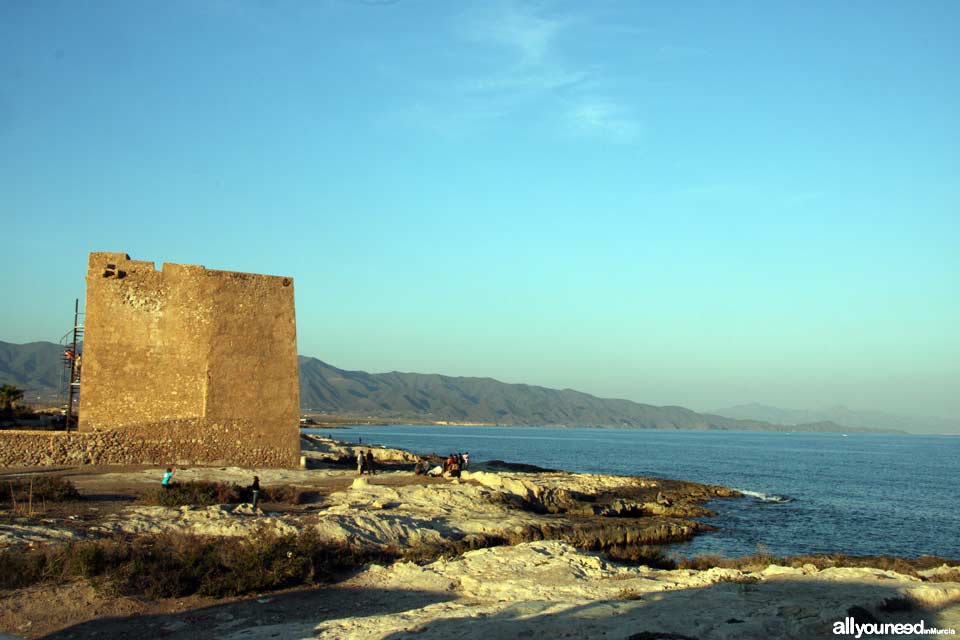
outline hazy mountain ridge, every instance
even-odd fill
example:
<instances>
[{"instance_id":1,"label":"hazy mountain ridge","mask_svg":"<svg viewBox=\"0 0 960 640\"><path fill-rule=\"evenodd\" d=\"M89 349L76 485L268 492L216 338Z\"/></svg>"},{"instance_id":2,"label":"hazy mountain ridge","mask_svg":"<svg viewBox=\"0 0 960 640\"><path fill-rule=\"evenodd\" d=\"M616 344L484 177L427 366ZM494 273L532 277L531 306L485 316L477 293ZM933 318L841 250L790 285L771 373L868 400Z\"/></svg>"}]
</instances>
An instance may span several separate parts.
<instances>
[{"instance_id":1,"label":"hazy mountain ridge","mask_svg":"<svg viewBox=\"0 0 960 640\"><path fill-rule=\"evenodd\" d=\"M63 369L62 360L63 347L57 344L48 342L36 342L19 345L0 341L0 384L11 384L25 391L25 401L34 401L39 397L44 401L52 401L56 399Z\"/></svg>"},{"instance_id":2,"label":"hazy mountain ridge","mask_svg":"<svg viewBox=\"0 0 960 640\"><path fill-rule=\"evenodd\" d=\"M826 421L790 426L784 426L754 419L740 419L719 415L701 414L680 406L657 406L620 399L605 399L570 389L560 390L525 384L510 384L487 378L394 372L375 374L340 369L315 358L299 356L301 409L376 419L487 423L519 425L612 426L664 429L715 429L772 431L848 431L855 430ZM0 342L0 384L13 384L28 391L26 400L32 401L38 396L55 403L61 369L61 346L51 343L39 342L22 345Z\"/></svg>"},{"instance_id":3,"label":"hazy mountain ridge","mask_svg":"<svg viewBox=\"0 0 960 640\"><path fill-rule=\"evenodd\" d=\"M917 431L929 433L960 433L960 420L951 420L946 418L898 414L866 410L855 410L842 406L838 406L815 410L799 409L790 409L755 403L751 403L714 410L715 414L736 419L756 420L787 425L806 424L823 421L828 421L854 429L859 428L870 428L892 430Z\"/></svg>"},{"instance_id":4,"label":"hazy mountain ridge","mask_svg":"<svg viewBox=\"0 0 960 640\"><path fill-rule=\"evenodd\" d=\"M667 429L709 429L783 431L859 431L825 421L788 427L757 420L741 420L719 415L703 414L679 406L657 406L620 399L605 399L570 389L559 390L524 384L508 384L490 378L454 377L442 375L392 372L379 374L342 370L317 359L300 356L301 407L311 410L398 420L404 419L525 425L607 426Z\"/></svg>"},{"instance_id":5,"label":"hazy mountain ridge","mask_svg":"<svg viewBox=\"0 0 960 640\"><path fill-rule=\"evenodd\" d=\"M314 410L369 415L453 421L471 421L510 424L559 424L645 426L659 428L711 428L710 423L691 410L680 407L658 407L621 400L605 400L573 390L558 390L523 384L506 384L490 378L454 377L440 375L394 372L379 374L342 370L316 359L300 356L301 407Z\"/></svg>"}]
</instances>

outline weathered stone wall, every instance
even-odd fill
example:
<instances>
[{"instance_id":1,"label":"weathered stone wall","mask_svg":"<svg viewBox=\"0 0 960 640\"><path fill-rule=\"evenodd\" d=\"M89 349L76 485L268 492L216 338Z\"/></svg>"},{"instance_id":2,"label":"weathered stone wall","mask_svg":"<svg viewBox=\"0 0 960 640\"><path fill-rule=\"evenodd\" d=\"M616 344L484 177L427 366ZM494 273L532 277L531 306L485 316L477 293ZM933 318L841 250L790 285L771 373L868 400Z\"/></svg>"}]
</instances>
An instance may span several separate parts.
<instances>
[{"instance_id":1,"label":"weathered stone wall","mask_svg":"<svg viewBox=\"0 0 960 640\"><path fill-rule=\"evenodd\" d=\"M140 432L123 429L94 432L0 431L0 467L102 464L155 464L159 466L191 465L203 462L218 465L233 465L247 467L271 467L286 466L286 459L279 456L277 449L235 446L224 447L220 438L178 437L169 430L145 431ZM229 451L229 458L224 457L223 451Z\"/></svg>"},{"instance_id":2,"label":"weathered stone wall","mask_svg":"<svg viewBox=\"0 0 960 640\"><path fill-rule=\"evenodd\" d=\"M211 270L200 266L167 264L158 272L152 262L136 261L121 253L93 253L89 256L79 431L123 430L151 458L132 462L171 463L181 461L293 467L299 463L298 411L299 400L293 284L290 278Z\"/></svg>"}]
</instances>

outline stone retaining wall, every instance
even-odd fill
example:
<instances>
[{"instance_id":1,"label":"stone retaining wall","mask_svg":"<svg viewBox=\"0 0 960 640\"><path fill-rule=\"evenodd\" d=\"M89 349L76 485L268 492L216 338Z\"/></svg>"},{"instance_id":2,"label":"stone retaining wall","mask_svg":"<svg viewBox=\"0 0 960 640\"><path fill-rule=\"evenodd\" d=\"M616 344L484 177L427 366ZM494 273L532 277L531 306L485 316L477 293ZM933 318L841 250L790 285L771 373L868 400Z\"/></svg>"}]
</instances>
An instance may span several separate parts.
<instances>
[{"instance_id":1,"label":"stone retaining wall","mask_svg":"<svg viewBox=\"0 0 960 640\"><path fill-rule=\"evenodd\" d=\"M126 429L94 432L0 431L0 467L129 464L184 465L202 464L253 467L289 467L289 455L284 446L273 449L245 445L241 435L225 429L219 433L224 437L214 438L209 429L205 434L206 438L186 437L177 433L176 425L166 425L147 435Z\"/></svg>"}]
</instances>

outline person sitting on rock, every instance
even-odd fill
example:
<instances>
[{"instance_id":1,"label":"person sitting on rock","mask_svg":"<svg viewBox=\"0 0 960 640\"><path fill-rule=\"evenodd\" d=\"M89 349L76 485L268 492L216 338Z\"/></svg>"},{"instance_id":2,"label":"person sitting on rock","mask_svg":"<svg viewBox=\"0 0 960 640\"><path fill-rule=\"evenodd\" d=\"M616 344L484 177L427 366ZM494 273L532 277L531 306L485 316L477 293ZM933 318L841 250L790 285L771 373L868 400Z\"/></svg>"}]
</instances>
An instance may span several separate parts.
<instances>
[{"instance_id":1,"label":"person sitting on rock","mask_svg":"<svg viewBox=\"0 0 960 640\"><path fill-rule=\"evenodd\" d=\"M455 454L451 453L447 458L444 463L443 469L444 473L450 472L457 465L456 458Z\"/></svg>"},{"instance_id":2,"label":"person sitting on rock","mask_svg":"<svg viewBox=\"0 0 960 640\"><path fill-rule=\"evenodd\" d=\"M432 468L428 472L427 470L427 475L431 477L437 477L441 476L444 472L444 470L442 466L438 464Z\"/></svg>"},{"instance_id":3,"label":"person sitting on rock","mask_svg":"<svg viewBox=\"0 0 960 640\"><path fill-rule=\"evenodd\" d=\"M656 498L656 504L663 506L671 506L671 501L665 497L662 491L658 491Z\"/></svg>"}]
</instances>

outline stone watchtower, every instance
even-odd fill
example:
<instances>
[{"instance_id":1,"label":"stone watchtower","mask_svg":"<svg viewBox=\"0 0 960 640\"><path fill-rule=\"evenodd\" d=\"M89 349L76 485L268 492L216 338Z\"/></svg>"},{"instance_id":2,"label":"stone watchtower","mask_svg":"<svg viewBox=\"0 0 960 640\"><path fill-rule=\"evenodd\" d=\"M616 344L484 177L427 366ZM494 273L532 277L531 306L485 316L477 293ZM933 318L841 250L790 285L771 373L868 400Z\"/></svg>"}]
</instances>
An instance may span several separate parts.
<instances>
[{"instance_id":1,"label":"stone watchtower","mask_svg":"<svg viewBox=\"0 0 960 640\"><path fill-rule=\"evenodd\" d=\"M192 265L165 264L159 272L152 262L131 260L125 253L96 253L89 255L79 431L121 431L137 462L164 464L206 463L251 466L293 467L299 464L299 399L294 292L292 278L212 270Z\"/></svg>"}]
</instances>

